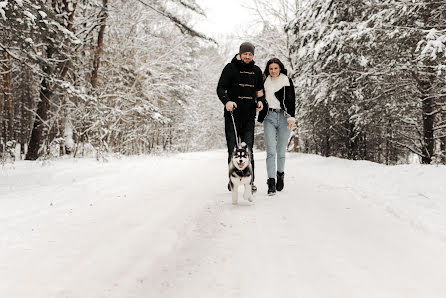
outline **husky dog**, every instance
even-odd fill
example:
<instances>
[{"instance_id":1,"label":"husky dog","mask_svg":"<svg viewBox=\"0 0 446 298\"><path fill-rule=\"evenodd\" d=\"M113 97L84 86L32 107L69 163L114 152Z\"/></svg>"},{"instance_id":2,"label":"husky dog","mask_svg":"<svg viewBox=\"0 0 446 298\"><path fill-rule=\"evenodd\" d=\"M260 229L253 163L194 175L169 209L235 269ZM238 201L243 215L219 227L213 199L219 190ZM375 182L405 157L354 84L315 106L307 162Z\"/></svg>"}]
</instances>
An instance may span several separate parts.
<instances>
[{"instance_id":1,"label":"husky dog","mask_svg":"<svg viewBox=\"0 0 446 298\"><path fill-rule=\"evenodd\" d=\"M251 162L251 153L249 148L244 141L234 148L231 159L229 163L229 182L230 188L232 192L232 204L236 205L238 202L238 189L239 185L244 185L244 193L243 198L248 201L252 202L253 198L251 187L253 180L253 172Z\"/></svg>"}]
</instances>

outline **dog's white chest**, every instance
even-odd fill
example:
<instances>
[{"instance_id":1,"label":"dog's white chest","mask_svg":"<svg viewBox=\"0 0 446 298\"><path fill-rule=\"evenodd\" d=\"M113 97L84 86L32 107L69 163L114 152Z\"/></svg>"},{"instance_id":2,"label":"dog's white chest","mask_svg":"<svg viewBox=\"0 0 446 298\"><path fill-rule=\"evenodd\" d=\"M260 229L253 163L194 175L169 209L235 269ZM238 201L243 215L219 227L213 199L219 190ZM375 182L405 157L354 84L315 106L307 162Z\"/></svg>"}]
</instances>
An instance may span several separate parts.
<instances>
[{"instance_id":1,"label":"dog's white chest","mask_svg":"<svg viewBox=\"0 0 446 298\"><path fill-rule=\"evenodd\" d=\"M251 181L251 176L243 177L235 176L237 177L231 177L232 184L233 183L235 184L233 185L245 184L249 184Z\"/></svg>"}]
</instances>

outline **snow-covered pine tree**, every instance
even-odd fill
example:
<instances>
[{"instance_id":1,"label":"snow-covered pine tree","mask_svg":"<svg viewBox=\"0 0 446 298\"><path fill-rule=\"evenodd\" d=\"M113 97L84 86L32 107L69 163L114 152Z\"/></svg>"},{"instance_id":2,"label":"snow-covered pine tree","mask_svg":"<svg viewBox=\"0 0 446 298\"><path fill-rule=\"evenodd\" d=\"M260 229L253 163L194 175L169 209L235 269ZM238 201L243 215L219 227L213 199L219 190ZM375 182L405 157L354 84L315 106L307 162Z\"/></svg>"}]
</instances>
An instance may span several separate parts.
<instances>
[{"instance_id":1,"label":"snow-covered pine tree","mask_svg":"<svg viewBox=\"0 0 446 298\"><path fill-rule=\"evenodd\" d=\"M402 1L389 1L384 3L370 15L369 22L382 29L382 32L392 37L392 42L398 49L394 55L397 62L395 69L400 77L409 74L411 91L409 102L409 111L404 116L403 121L407 126L405 131L401 133L404 137L404 141L397 144L420 156L423 163L431 163L440 152L436 152L435 142L440 143L444 130L441 120L441 114L444 109L445 100L442 94L445 86L444 73L445 57L444 52L445 40L441 33L445 28L444 22L446 3L429 0L409 3Z\"/></svg>"},{"instance_id":2,"label":"snow-covered pine tree","mask_svg":"<svg viewBox=\"0 0 446 298\"><path fill-rule=\"evenodd\" d=\"M348 39L350 33L356 26L361 17L361 1L308 1L299 9L296 21L292 27L296 36L292 50L296 68L295 76L300 106L299 123L302 131L305 150L322 154L326 156L335 155L351 158L365 158L365 151L360 141L364 131L364 115L359 116L362 110L364 86L359 81L361 74L361 61L356 49Z\"/></svg>"},{"instance_id":3,"label":"snow-covered pine tree","mask_svg":"<svg viewBox=\"0 0 446 298\"><path fill-rule=\"evenodd\" d=\"M308 151L351 158L364 158L387 163L394 163L405 159L410 151L421 156L424 163L430 163L434 154L434 133L445 128L434 123L443 109L438 90L444 89L444 81L439 72L442 68L444 57L425 55L432 50L432 30L442 29L441 18L444 14L443 3L428 1L407 2L403 1L314 1L308 0L300 9L293 26L296 38L293 49L297 67L295 75L298 82L297 90L301 89L301 125ZM443 48L435 36L436 51Z\"/></svg>"},{"instance_id":4,"label":"snow-covered pine tree","mask_svg":"<svg viewBox=\"0 0 446 298\"><path fill-rule=\"evenodd\" d=\"M2 51L7 52L10 61L39 78L41 83L39 100L37 104L37 109L27 155L27 159L36 159L41 149L48 145L50 132L53 123L49 116L52 94L61 84L60 67L69 60L70 44L77 40L64 24L63 18L69 18L68 11L58 12L55 7L57 1L53 1L52 6L45 1L34 1L24 0L7 2L2 7L2 17L1 28L7 30L7 39L2 38ZM20 71L15 74L20 77L24 72ZM21 98L15 98L15 102L21 102ZM16 81L13 77L12 82ZM67 3L71 1L63 1Z\"/></svg>"}]
</instances>

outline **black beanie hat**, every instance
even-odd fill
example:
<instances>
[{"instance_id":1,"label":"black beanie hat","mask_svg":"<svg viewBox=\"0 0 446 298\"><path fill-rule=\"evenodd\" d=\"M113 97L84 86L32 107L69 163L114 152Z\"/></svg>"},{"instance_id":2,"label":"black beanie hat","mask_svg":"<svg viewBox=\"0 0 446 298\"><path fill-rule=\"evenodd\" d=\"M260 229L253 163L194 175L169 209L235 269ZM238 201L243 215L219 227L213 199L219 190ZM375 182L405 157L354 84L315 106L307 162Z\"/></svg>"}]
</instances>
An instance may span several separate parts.
<instances>
[{"instance_id":1,"label":"black beanie hat","mask_svg":"<svg viewBox=\"0 0 446 298\"><path fill-rule=\"evenodd\" d=\"M251 43L249 42L245 42L240 45L239 54L242 54L246 52L250 52L254 55L255 46Z\"/></svg>"}]
</instances>

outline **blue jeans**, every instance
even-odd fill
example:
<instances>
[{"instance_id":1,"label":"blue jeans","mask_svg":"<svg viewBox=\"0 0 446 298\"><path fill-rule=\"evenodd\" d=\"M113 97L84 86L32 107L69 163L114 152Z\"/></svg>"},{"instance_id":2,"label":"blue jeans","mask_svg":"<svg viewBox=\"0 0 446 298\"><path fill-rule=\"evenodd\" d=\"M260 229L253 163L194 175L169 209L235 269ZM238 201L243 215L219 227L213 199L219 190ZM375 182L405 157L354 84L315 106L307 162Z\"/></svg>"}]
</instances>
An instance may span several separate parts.
<instances>
[{"instance_id":1,"label":"blue jeans","mask_svg":"<svg viewBox=\"0 0 446 298\"><path fill-rule=\"evenodd\" d=\"M264 134L267 154L266 161L267 170L268 178L276 178L276 155L277 157L277 172L284 172L285 160L285 156L287 144L290 133L288 129L288 123L286 118L282 112L269 111L264 121Z\"/></svg>"}]
</instances>

